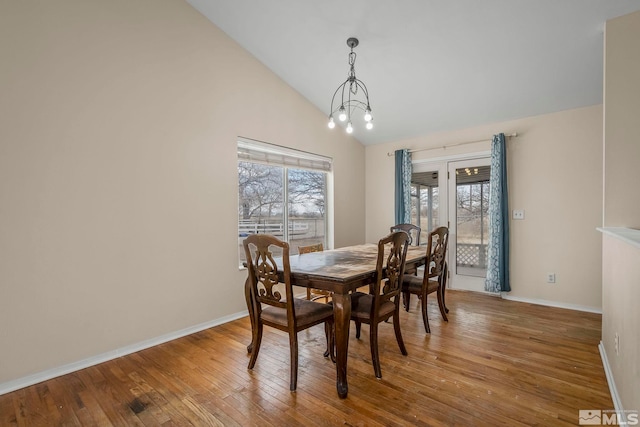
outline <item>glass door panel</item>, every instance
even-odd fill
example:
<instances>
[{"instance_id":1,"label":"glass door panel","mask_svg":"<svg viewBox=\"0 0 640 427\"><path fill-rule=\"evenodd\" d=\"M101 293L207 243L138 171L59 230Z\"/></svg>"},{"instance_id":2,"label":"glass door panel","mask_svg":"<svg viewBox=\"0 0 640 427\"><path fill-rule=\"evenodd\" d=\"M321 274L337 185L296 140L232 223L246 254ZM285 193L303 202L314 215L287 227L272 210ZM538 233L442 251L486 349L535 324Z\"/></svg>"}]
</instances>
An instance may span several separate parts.
<instances>
[{"instance_id":1,"label":"glass door panel","mask_svg":"<svg viewBox=\"0 0 640 427\"><path fill-rule=\"evenodd\" d=\"M450 226L449 247L449 257L450 283L452 288L464 289L478 291L484 291L484 280L486 276L486 269L488 234L488 207L490 183L490 159L486 158L449 163L449 192L451 196L449 202L449 222Z\"/></svg>"}]
</instances>

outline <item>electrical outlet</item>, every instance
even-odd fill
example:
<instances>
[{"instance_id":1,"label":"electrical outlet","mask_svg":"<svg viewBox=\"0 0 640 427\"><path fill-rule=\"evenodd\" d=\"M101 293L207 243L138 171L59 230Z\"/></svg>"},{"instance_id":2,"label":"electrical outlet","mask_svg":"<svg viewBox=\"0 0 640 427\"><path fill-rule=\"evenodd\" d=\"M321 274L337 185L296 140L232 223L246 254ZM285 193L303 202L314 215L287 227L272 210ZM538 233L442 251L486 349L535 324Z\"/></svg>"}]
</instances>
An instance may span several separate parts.
<instances>
[{"instance_id":1,"label":"electrical outlet","mask_svg":"<svg viewBox=\"0 0 640 427\"><path fill-rule=\"evenodd\" d=\"M515 220L524 220L525 216L525 214L524 210L513 210L512 213L512 218Z\"/></svg>"},{"instance_id":2,"label":"electrical outlet","mask_svg":"<svg viewBox=\"0 0 640 427\"><path fill-rule=\"evenodd\" d=\"M619 335L616 331L614 339L614 347L616 355L618 355L619 357L620 349L620 340Z\"/></svg>"},{"instance_id":3,"label":"electrical outlet","mask_svg":"<svg viewBox=\"0 0 640 427\"><path fill-rule=\"evenodd\" d=\"M547 283L552 283L550 284L556 283L556 277L555 273L548 273L547 276Z\"/></svg>"}]
</instances>

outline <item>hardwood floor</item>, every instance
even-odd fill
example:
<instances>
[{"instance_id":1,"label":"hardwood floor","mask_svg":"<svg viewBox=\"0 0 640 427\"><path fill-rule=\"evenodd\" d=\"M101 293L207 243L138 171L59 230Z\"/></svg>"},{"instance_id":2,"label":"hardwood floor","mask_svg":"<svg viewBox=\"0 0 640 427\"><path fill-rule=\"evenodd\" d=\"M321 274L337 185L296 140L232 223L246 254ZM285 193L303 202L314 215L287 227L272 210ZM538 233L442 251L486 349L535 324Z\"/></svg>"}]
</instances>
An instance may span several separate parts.
<instances>
[{"instance_id":1,"label":"hardwood floor","mask_svg":"<svg viewBox=\"0 0 640 427\"><path fill-rule=\"evenodd\" d=\"M249 318L241 319L152 348L0 396L0 426L114 425L159 426L244 425L391 426L395 425L462 426L577 425L579 409L613 409L597 346L600 339L601 315L520 303L480 294L452 291L447 293L447 303L450 309L448 324L441 320L435 298L431 298L429 315L432 333L425 335L416 297L412 299L411 312L401 314L402 332L409 356L401 356L390 324L380 324L379 335L382 380L374 378L366 324L360 340L356 340L353 325L350 336L349 359L349 396L343 400L337 398L335 366L321 354L325 351L324 332L321 325L300 333L298 392L289 392L289 352L287 335L269 328L265 329L261 351L254 371L248 371L246 346L250 340Z\"/></svg>"}]
</instances>

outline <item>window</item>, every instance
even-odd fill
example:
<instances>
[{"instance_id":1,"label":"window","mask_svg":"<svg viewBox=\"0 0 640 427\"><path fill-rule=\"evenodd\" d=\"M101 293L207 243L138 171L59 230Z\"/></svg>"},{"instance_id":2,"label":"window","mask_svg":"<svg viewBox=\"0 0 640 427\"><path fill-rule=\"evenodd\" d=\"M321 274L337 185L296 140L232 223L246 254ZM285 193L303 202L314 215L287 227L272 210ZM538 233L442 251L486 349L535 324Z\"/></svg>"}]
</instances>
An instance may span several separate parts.
<instances>
[{"instance_id":1,"label":"window","mask_svg":"<svg viewBox=\"0 0 640 427\"><path fill-rule=\"evenodd\" d=\"M325 157L274 145L245 139L240 139L238 143L238 249L240 264L246 260L242 243L243 239L250 234L264 233L273 235L290 243L290 254L297 254L297 246L321 243L327 247L327 223L326 219L327 189L327 174L331 172L331 159Z\"/></svg>"}]
</instances>

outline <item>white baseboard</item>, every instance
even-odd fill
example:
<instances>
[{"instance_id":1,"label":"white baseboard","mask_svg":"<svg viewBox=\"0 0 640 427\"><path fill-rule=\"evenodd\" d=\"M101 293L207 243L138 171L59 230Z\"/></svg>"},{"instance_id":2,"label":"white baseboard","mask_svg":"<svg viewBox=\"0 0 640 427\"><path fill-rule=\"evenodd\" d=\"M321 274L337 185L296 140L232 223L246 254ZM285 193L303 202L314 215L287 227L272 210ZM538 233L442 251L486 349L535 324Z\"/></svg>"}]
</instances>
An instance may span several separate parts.
<instances>
[{"instance_id":1,"label":"white baseboard","mask_svg":"<svg viewBox=\"0 0 640 427\"><path fill-rule=\"evenodd\" d=\"M501 298L509 300L553 307L568 309L593 313L602 314L601 308L592 307L560 302L537 299L518 297L509 295L503 292L501 294Z\"/></svg>"},{"instance_id":2,"label":"white baseboard","mask_svg":"<svg viewBox=\"0 0 640 427\"><path fill-rule=\"evenodd\" d=\"M502 296L498 293L485 291L486 290L469 289L458 287L451 287L447 284L447 291L449 290L453 291L462 292L470 292L478 294L486 295L489 296L500 297Z\"/></svg>"},{"instance_id":3,"label":"white baseboard","mask_svg":"<svg viewBox=\"0 0 640 427\"><path fill-rule=\"evenodd\" d=\"M105 362L125 355L133 353L173 340L216 326L247 316L249 311L245 311L234 314L163 335L107 352L85 359L43 371L21 378L3 383L0 383L0 395L1 395L63 375Z\"/></svg>"},{"instance_id":4,"label":"white baseboard","mask_svg":"<svg viewBox=\"0 0 640 427\"><path fill-rule=\"evenodd\" d=\"M619 416L624 416L626 415L623 408L615 383L612 371L610 366L608 360L604 346L601 340L598 346L605 373L614 407L614 408ZM620 418L618 421L621 426L622 424ZM627 421L624 418L623 421Z\"/></svg>"}]
</instances>

